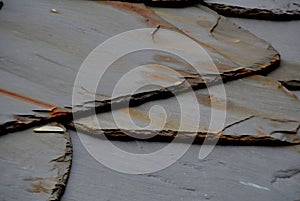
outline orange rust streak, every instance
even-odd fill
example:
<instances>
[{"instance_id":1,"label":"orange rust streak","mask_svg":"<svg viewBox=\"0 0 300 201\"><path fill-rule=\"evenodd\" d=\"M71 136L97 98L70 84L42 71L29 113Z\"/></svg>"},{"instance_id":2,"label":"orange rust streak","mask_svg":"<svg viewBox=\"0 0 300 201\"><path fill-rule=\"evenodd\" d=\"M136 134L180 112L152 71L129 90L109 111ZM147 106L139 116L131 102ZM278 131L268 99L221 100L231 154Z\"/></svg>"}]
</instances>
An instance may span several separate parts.
<instances>
[{"instance_id":1,"label":"orange rust streak","mask_svg":"<svg viewBox=\"0 0 300 201\"><path fill-rule=\"evenodd\" d=\"M160 75L152 73L147 74L148 76L159 80L163 80L168 81L173 83L178 81L178 79L173 78Z\"/></svg>"},{"instance_id":2,"label":"orange rust streak","mask_svg":"<svg viewBox=\"0 0 300 201\"><path fill-rule=\"evenodd\" d=\"M0 93L25 102L32 103L32 104L41 106L47 108L56 108L56 106L42 101L40 100L34 99L17 93L13 92L0 88Z\"/></svg>"},{"instance_id":3,"label":"orange rust streak","mask_svg":"<svg viewBox=\"0 0 300 201\"><path fill-rule=\"evenodd\" d=\"M143 4L139 4L123 2L111 1L107 1L109 2L104 2L116 8L121 9L132 12L142 17L150 26L154 26L155 27L159 25L162 27L168 28L171 29L177 29L172 25L164 20L153 11L149 9Z\"/></svg>"},{"instance_id":4,"label":"orange rust streak","mask_svg":"<svg viewBox=\"0 0 300 201\"><path fill-rule=\"evenodd\" d=\"M197 40L170 23L169 23L163 19L153 11L152 10L147 8L144 4L132 3L125 2L111 1L104 1L106 2L101 1L101 2L116 8L135 13L144 19L149 26L155 27L159 25L163 28L166 28L172 30L178 31L178 32L183 34L194 41L202 46L207 48L213 51L218 53L226 58L221 52L205 43L198 40Z\"/></svg>"},{"instance_id":5,"label":"orange rust streak","mask_svg":"<svg viewBox=\"0 0 300 201\"><path fill-rule=\"evenodd\" d=\"M170 63L173 64L178 64L180 65L189 67L189 65L188 64L181 61L177 59L172 57L159 55L155 55L154 58L154 60L161 62L161 61L164 62ZM158 65L157 67L159 67Z\"/></svg>"},{"instance_id":6,"label":"orange rust streak","mask_svg":"<svg viewBox=\"0 0 300 201\"><path fill-rule=\"evenodd\" d=\"M69 112L65 110L61 111L55 111L51 112L51 117L58 117L63 116L69 114Z\"/></svg>"},{"instance_id":7,"label":"orange rust streak","mask_svg":"<svg viewBox=\"0 0 300 201\"><path fill-rule=\"evenodd\" d=\"M40 184L42 183L37 184L31 183L33 184L30 184L32 188L31 190L35 193L39 194L40 193L44 192L45 193L49 193L51 188L53 187L49 184Z\"/></svg>"},{"instance_id":8,"label":"orange rust streak","mask_svg":"<svg viewBox=\"0 0 300 201\"><path fill-rule=\"evenodd\" d=\"M256 129L255 130L259 137L260 136L261 137L266 136L266 134L260 130Z\"/></svg>"}]
</instances>

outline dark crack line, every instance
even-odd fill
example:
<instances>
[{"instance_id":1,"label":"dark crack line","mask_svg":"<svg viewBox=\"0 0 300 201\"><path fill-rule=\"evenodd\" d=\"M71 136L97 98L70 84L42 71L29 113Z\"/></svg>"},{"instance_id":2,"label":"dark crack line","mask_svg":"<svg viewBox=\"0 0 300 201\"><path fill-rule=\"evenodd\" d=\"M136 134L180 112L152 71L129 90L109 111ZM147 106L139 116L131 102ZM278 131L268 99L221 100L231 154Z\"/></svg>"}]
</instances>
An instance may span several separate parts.
<instances>
[{"instance_id":1,"label":"dark crack line","mask_svg":"<svg viewBox=\"0 0 300 201\"><path fill-rule=\"evenodd\" d=\"M271 135L277 133L292 134L297 134L299 130L300 126L300 124L294 129L296 130L276 130L272 132L271 131Z\"/></svg>"},{"instance_id":2,"label":"dark crack line","mask_svg":"<svg viewBox=\"0 0 300 201\"><path fill-rule=\"evenodd\" d=\"M255 115L251 115L245 118L232 123L224 127L221 132L223 132L227 129L235 125L243 122L255 117Z\"/></svg>"},{"instance_id":3,"label":"dark crack line","mask_svg":"<svg viewBox=\"0 0 300 201\"><path fill-rule=\"evenodd\" d=\"M152 31L151 37L152 35L152 40L154 40L154 36L159 29L160 29L160 25L159 24L153 32Z\"/></svg>"},{"instance_id":4,"label":"dark crack line","mask_svg":"<svg viewBox=\"0 0 300 201\"><path fill-rule=\"evenodd\" d=\"M280 83L286 88L290 90L292 90L296 91L300 90L300 80L289 80L285 81L283 80L279 80Z\"/></svg>"},{"instance_id":5,"label":"dark crack line","mask_svg":"<svg viewBox=\"0 0 300 201\"><path fill-rule=\"evenodd\" d=\"M277 180L278 179L287 179L292 177L295 176L295 175L300 173L300 168L291 168L293 169L281 170L280 170L274 173L272 177L271 184L275 183Z\"/></svg>"},{"instance_id":6,"label":"dark crack line","mask_svg":"<svg viewBox=\"0 0 300 201\"><path fill-rule=\"evenodd\" d=\"M228 134L224 135L220 133L194 132L185 131L167 130L139 130L117 129L97 129L91 128L83 124L75 123L70 123L67 128L78 131L100 139L105 139L121 141L138 141L161 142L172 142L176 137L176 141L180 143L191 143L191 139L194 144L203 144L204 140L209 143L215 143L216 140L218 140L218 145L226 145L249 146L274 146L291 145L296 143L281 140L274 138L270 136L265 136L239 135L232 135ZM139 138L130 137L133 136L139 136ZM130 132L130 136L128 135L126 135Z\"/></svg>"},{"instance_id":7,"label":"dark crack line","mask_svg":"<svg viewBox=\"0 0 300 201\"><path fill-rule=\"evenodd\" d=\"M147 11L151 14L147 14L145 17L144 13L142 13L138 12L138 11L140 7L133 4L130 5L130 8L128 8L128 4L121 2L122 4L123 5L117 8L122 9L123 9L134 13L140 15L140 17L146 21L147 22L151 21L151 24L160 24L162 28L163 27L167 29L173 30L178 32L184 35L197 43L213 52L218 54L224 58L229 60L235 64L235 65L239 66L239 64L238 64L233 61L221 51L216 49L208 44L207 44L196 39L192 37L188 34L184 32L180 29L172 24L163 19L151 9L147 8ZM164 2L168 4L171 2L165 1L155 1L156 2ZM171 1L173 6L175 2L183 2L181 1ZM186 2L192 1L194 0L186 0ZM129 2L131 1L129 0L128 0ZM155 2L153 1L151 1L151 2Z\"/></svg>"},{"instance_id":8,"label":"dark crack line","mask_svg":"<svg viewBox=\"0 0 300 201\"><path fill-rule=\"evenodd\" d=\"M212 36L215 29L218 25L221 18L221 16L218 16L217 20L215 24L210 30L210 34L212 34Z\"/></svg>"},{"instance_id":9,"label":"dark crack line","mask_svg":"<svg viewBox=\"0 0 300 201\"><path fill-rule=\"evenodd\" d=\"M277 53L268 63L263 65L261 69L257 70L251 70L244 68L239 69L238 71L228 72L222 74L211 81L203 81L200 77L187 79L180 84L157 90L148 92L138 93L131 96L129 95L113 99L109 99L100 101L95 101L97 105L96 106L82 111L74 112L65 111L59 112L53 112L50 117L42 118L34 120L30 122L17 122L16 124L6 127L0 126L0 136L8 133L20 131L28 129L33 127L47 124L53 122L57 122L62 124L66 126L70 123L75 119L77 119L89 116L95 112L100 113L108 112L112 110L112 105L114 105L114 109L120 109L126 107L133 107L138 106L151 101L167 99L175 96L176 95L194 90L202 89L207 87L225 83L234 80L259 73L263 73L270 70L270 69L278 66L280 62L280 57ZM187 87L186 83L189 83L190 87ZM236 137L233 141L237 141ZM272 142L273 138L270 138ZM262 141L266 141L263 138Z\"/></svg>"},{"instance_id":10,"label":"dark crack line","mask_svg":"<svg viewBox=\"0 0 300 201\"><path fill-rule=\"evenodd\" d=\"M221 84L234 80L253 75L261 74L265 74L269 72L280 65L280 54L275 54L268 62L264 64L260 64L260 68L258 69L239 68L238 70L234 70L234 69L230 72L223 72L220 76L208 81L203 80L200 76L187 78L183 83L158 90L135 94L131 96L130 95L116 98L114 99L108 99L100 101L91 101L97 103L96 106L82 111L75 112L73 113L65 110L61 112L53 112L50 117L41 118L28 122L18 122L12 125L0 126L0 136L11 132L15 132L25 130L32 127L37 126L44 125L53 122L57 122L66 125L73 121L75 119L82 118L90 115L96 111L96 113L101 113L108 112L112 110L112 105L114 105L114 109L120 109L126 107L133 107L138 106L151 101L167 99L173 97L178 94L187 92L192 90L196 90L206 88L210 86ZM44 106L48 107L52 107L55 105L46 104L40 101L35 100L31 98L25 97L5 90L6 93L9 93L15 97ZM185 34L185 35L193 40L198 43L202 43L192 38ZM190 87L185 86L185 81L189 83ZM205 47L210 47L208 46L204 44Z\"/></svg>"},{"instance_id":11,"label":"dark crack line","mask_svg":"<svg viewBox=\"0 0 300 201\"><path fill-rule=\"evenodd\" d=\"M295 120L281 119L270 118L264 117L259 117L267 120L269 120L281 123L290 123L295 122L293 123L297 123L299 122Z\"/></svg>"},{"instance_id":12,"label":"dark crack line","mask_svg":"<svg viewBox=\"0 0 300 201\"><path fill-rule=\"evenodd\" d=\"M277 12L277 10L270 10L258 8L246 8L238 6L228 5L216 3L213 3L201 2L201 4L217 12L218 14L230 17L237 17L253 19L267 20L276 21L280 21L299 20L300 18L300 11L296 10L288 10L284 12Z\"/></svg>"},{"instance_id":13,"label":"dark crack line","mask_svg":"<svg viewBox=\"0 0 300 201\"><path fill-rule=\"evenodd\" d=\"M66 185L67 185L70 174L72 163L73 151L73 147L71 138L69 134L65 134L65 138L67 142L66 145L65 149L65 153L64 155L52 160L51 161L51 162L62 163L66 163L68 164L64 172L60 172L60 170L57 171L61 173L61 176L58 183L57 183L52 191L52 196L50 200L53 201L60 201L65 191ZM57 169L59 165L55 165L55 166Z\"/></svg>"}]
</instances>

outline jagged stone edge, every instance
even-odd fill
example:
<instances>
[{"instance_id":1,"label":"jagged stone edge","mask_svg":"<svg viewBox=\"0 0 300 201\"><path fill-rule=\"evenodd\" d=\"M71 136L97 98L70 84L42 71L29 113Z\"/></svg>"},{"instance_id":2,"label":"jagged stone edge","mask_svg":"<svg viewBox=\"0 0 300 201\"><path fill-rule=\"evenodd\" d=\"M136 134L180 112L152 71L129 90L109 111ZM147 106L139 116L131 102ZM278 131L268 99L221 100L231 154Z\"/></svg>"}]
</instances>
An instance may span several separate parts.
<instances>
[{"instance_id":1,"label":"jagged stone edge","mask_svg":"<svg viewBox=\"0 0 300 201\"><path fill-rule=\"evenodd\" d=\"M138 141L161 142L170 142L176 137L177 141L184 143L187 139L188 143L190 138L194 138L193 144L202 144L206 139L206 143L213 143L217 141L217 145L227 145L250 146L283 146L290 145L299 144L300 142L295 142L283 141L279 139L274 138L270 136L263 136L240 135L222 134L222 132L218 133L209 133L197 132L197 133L185 131L163 130L143 130L109 129L94 129L89 127L82 124L76 124L76 126L72 123L68 125L68 128L73 129L79 132L93 136L101 139L105 137L110 140L125 141L131 141L135 140ZM125 133L129 133L134 135L144 137L139 139L129 136ZM155 136L151 138L143 138L149 136Z\"/></svg>"},{"instance_id":2,"label":"jagged stone edge","mask_svg":"<svg viewBox=\"0 0 300 201\"><path fill-rule=\"evenodd\" d=\"M65 134L66 145L65 150L65 154L55 159L51 160L51 162L62 163L68 163L67 168L62 172L59 171L58 181L56 182L55 186L52 190L51 197L49 200L50 201L59 201L63 195L65 191L66 186L69 178L72 164L73 151L73 147L71 138L69 133L65 131L64 136Z\"/></svg>"},{"instance_id":3,"label":"jagged stone edge","mask_svg":"<svg viewBox=\"0 0 300 201\"><path fill-rule=\"evenodd\" d=\"M256 8L246 8L238 6L229 5L225 4L213 3L202 2L201 4L208 7L213 10L217 12L218 14L230 17L248 18L251 19L267 20L274 21L285 21L296 20L300 20L300 11L294 10L290 10L283 12L279 12L275 10L271 10Z\"/></svg>"}]
</instances>

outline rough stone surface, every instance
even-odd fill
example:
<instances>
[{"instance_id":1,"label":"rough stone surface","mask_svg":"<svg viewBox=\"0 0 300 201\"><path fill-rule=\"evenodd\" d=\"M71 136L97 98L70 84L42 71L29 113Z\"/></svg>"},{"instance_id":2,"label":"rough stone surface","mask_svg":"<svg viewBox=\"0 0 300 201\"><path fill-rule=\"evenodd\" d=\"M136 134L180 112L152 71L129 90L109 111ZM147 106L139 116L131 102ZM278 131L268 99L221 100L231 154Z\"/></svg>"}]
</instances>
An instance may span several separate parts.
<instances>
[{"instance_id":1,"label":"rough stone surface","mask_svg":"<svg viewBox=\"0 0 300 201\"><path fill-rule=\"evenodd\" d=\"M76 133L70 132L74 143L74 163L63 201L74 200L131 200L164 200L208 200L217 201L222 200L226 201L239 200L251 201L258 200L272 200L277 201L286 200L291 201L299 199L299 173L286 178L277 178L284 171L294 169L299 169L300 162L299 157L299 146L287 147L273 147L217 146L209 156L203 160L199 160L198 157L200 146L193 144L189 151L178 161L167 169L152 174L142 175L127 175L116 172L104 166L91 157L81 144ZM125 150L135 153L145 153L159 149L165 145L165 143L131 142L115 142L115 144ZM271 182L277 177L276 182Z\"/></svg>"},{"instance_id":2,"label":"rough stone surface","mask_svg":"<svg viewBox=\"0 0 300 201\"><path fill-rule=\"evenodd\" d=\"M0 132L1 136L1 186L0 200L57 200L63 193L71 162L71 149L68 134L48 133L33 133L33 127L55 122L70 123L72 117L70 111L61 109L71 104L74 80L82 62L95 47L107 39L122 32L140 28L151 27L154 31L158 25L184 34L204 46L217 65L223 77L229 80L272 70L279 65L279 54L270 44L274 45L286 59L292 57L289 62L298 63L297 45L293 45L298 29L294 21L283 24L276 28L281 34L270 34L275 24L255 21L240 24L246 27L261 26L255 34L269 42L260 39L207 8L200 5L183 9L149 8L141 4L72 0L53 1L43 0L8 0L0 12L0 63L1 107L0 111L2 128L14 133ZM150 174L133 176L115 172L95 161L82 146L75 132L70 132L75 143L74 162L69 182L62 200L242 200L287 200L293 201L299 199L299 146L217 146L211 155L204 160L198 161L199 145L193 145L186 155L170 167L162 171ZM242 142L255 142L264 138L261 145L273 145L270 141L296 142L299 120L299 101L279 84L259 76L255 76L226 83L229 94L229 114L224 131L223 140L231 139L237 145ZM183 77L176 77L168 71L149 65L149 69L139 77L141 81L148 79L164 86L179 87L172 85L185 78L196 85L200 80L190 75L189 67L183 64L179 59L166 54L150 52L149 55L138 54L129 56L130 62L126 63L129 68L131 63L141 64L145 58L149 62L161 62L165 65L171 65L177 71L181 70ZM150 152L162 148L167 143L134 141L113 143L125 150L136 153ZM110 96L112 78L117 78L129 69L121 69L121 63L116 63L116 72L108 72L106 89L98 91L97 100L107 100ZM145 109L155 102L131 109L137 122L144 126L148 120ZM209 111L210 98L205 90L198 90L197 94L204 111ZM158 100L176 116L176 107L169 104L175 99ZM81 86L75 86L81 88L86 100L90 101L91 91ZM108 128L115 128L106 118L102 119ZM209 116L209 112L204 112L204 126ZM176 129L175 119L168 126ZM90 108L92 102L86 102L84 109ZM285 31L292 24L293 33ZM115 129L110 132L120 139ZM158 91L157 96L151 100L157 99L162 92ZM100 146L103 140L96 138ZM157 75L163 75L162 79Z\"/></svg>"},{"instance_id":3,"label":"rough stone surface","mask_svg":"<svg viewBox=\"0 0 300 201\"><path fill-rule=\"evenodd\" d=\"M72 146L69 134L67 133L62 134L54 133L40 134L42 133L34 133L32 129L2 136L1 135L0 146L0 165L1 169L0 180L0 200L44 200L60 200L65 188L70 171L71 166Z\"/></svg>"},{"instance_id":4,"label":"rough stone surface","mask_svg":"<svg viewBox=\"0 0 300 201\"><path fill-rule=\"evenodd\" d=\"M259 23L255 20L243 19L235 18L231 18L232 21L250 31L259 37L262 38L273 45L279 52L281 56L281 62L280 67L269 73L268 77L274 80L280 81L284 86L292 90L299 90L300 72L299 51L300 53L300 42L298 39L298 34L297 34L300 30L299 22L295 21L287 22L275 22L259 21ZM269 34L269 30L273 30L271 31L275 34ZM288 30L294 30L292 31L286 31Z\"/></svg>"},{"instance_id":5,"label":"rough stone surface","mask_svg":"<svg viewBox=\"0 0 300 201\"><path fill-rule=\"evenodd\" d=\"M205 0L204 3L207 6L216 11L220 14L227 16L236 17L249 18L265 20L283 21L290 20L300 20L300 5L298 1L294 0L288 0L284 1L278 0L262 0L264 1L257 0L253 0L249 1L245 0Z\"/></svg>"},{"instance_id":6,"label":"rough stone surface","mask_svg":"<svg viewBox=\"0 0 300 201\"><path fill-rule=\"evenodd\" d=\"M121 3L109 3L74 1L62 1L59 5L57 2L28 0L21 3L14 1L9 1L1 12L0 26L1 46L3 54L0 61L1 69L1 87L8 90L27 95L61 107L70 104L74 80L82 62L95 47L116 34L138 28L155 27L159 24L163 27L171 28L178 31L185 29L184 24L178 28L166 22L152 11L141 5ZM215 36L210 34L211 29L217 21L218 15L206 8L191 8L188 13L193 12L205 20L198 19L199 23L192 28L201 33L205 33L202 38L195 38L205 46L222 71L233 71L241 66L256 70L261 68L270 67L270 62L279 60L277 53L269 44L242 30L222 18L214 32ZM228 36L220 38L222 32L229 31L226 27L233 29L232 34L239 33L241 38ZM104 99L111 95L100 89L100 99ZM261 53L248 58L249 52L252 48ZM111 78L124 72L119 67L116 73L106 76ZM235 52L229 52L224 56L220 53L225 47L228 52L231 48ZM91 92L87 89L82 89L82 93L89 97ZM50 9L56 9L59 13L53 13ZM237 53L245 54L233 57ZM31 13L24 18L25 13ZM243 61L238 60L239 56ZM187 34L191 37L195 36Z\"/></svg>"},{"instance_id":7,"label":"rough stone surface","mask_svg":"<svg viewBox=\"0 0 300 201\"><path fill-rule=\"evenodd\" d=\"M226 110L226 119L223 129L216 133L220 132L225 136L250 136L250 139L246 138L242 138L233 142L235 144L241 143L245 140L251 142L251 137L255 137L255 141L261 138L267 146L266 137L270 137L270 142L274 139L295 143L299 143L300 107L300 103L296 96L281 86L281 84L260 76L254 76L242 79L225 84L226 95L226 108L222 108L222 104L225 100L219 98L217 104L212 105L212 97L218 94L211 94L206 90L198 90L194 92L188 92L195 94L199 103L200 112L199 133L207 133L210 124L211 114L211 107L220 110ZM180 112L182 104L195 107L190 99L181 97L189 97L188 94L182 94L173 98L157 101L150 102L137 107L115 111L112 113L102 113L95 116L88 117L76 120L75 126L77 123L84 131L84 125L88 132L92 133L100 130L119 129L130 132L143 127L150 125L152 130L160 130L160 129L173 131L180 130L179 125L188 130L181 130L193 132L189 128L193 129L193 124L196 119L188 110ZM159 106L165 110L158 110L153 114L149 115L150 108ZM186 125L182 125L181 118L189 120ZM168 118L165 120L164 113L168 114ZM163 127L160 125L166 121ZM214 87L210 87L212 92ZM114 122L122 122L118 124Z\"/></svg>"}]
</instances>

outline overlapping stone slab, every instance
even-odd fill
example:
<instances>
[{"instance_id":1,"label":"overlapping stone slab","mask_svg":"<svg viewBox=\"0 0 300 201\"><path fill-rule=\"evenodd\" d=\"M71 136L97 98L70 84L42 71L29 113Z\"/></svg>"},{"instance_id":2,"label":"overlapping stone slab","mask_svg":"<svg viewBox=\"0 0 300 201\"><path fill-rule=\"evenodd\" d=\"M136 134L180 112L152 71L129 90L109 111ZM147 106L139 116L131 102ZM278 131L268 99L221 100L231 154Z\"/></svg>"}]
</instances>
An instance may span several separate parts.
<instances>
[{"instance_id":1,"label":"overlapping stone slab","mask_svg":"<svg viewBox=\"0 0 300 201\"><path fill-rule=\"evenodd\" d=\"M140 5L128 4L124 3L114 7L101 3L97 4L96 9L91 8L83 5L80 9L93 9L89 13L99 11L103 17L96 15L90 16L87 22L82 22L89 15L84 12L80 12L79 19L73 18L73 14L77 13L76 2L64 2L65 8L61 9L53 3L44 3L42 9L35 9L26 5L24 12L31 12L30 19L25 19L16 12L12 13L9 8L14 7L14 1L7 4L7 9L2 11L2 35L3 43L7 41L13 41L1 47L6 47L5 54L1 60L3 73L3 86L13 91L20 92L25 92L26 95L38 98L63 107L67 102L58 102L59 100L52 101L55 95L59 95L69 100L72 89L72 82L81 63L91 50L106 39L118 33L132 29L146 27L150 26L155 27L160 24L163 27L177 29L164 21L152 11L147 8ZM23 85L12 84L8 87L5 79L15 79L22 74L27 86L38 87L46 93L39 94L34 93L34 89L30 91L19 87ZM212 51L215 55L215 60L223 60L220 64L228 68L227 70L239 68L239 65L234 65L235 61L225 60L216 52ZM119 19L124 19L126 15L126 22L115 21L116 24L113 32L109 29L104 29L105 26L110 27L110 22L105 21L105 16L115 16ZM271 59L277 60L275 51L267 48L266 52L268 53L266 65L269 64ZM218 16L208 11L202 11L204 15L210 15L212 28ZM54 7L58 7L59 13L53 13L49 11ZM68 31L69 35L68 40L63 40L62 36ZM31 39L35 38L36 42L41 45L31 45ZM40 81L49 76L52 78L45 82ZM37 25L28 29L30 22ZM209 32L208 27L202 26L204 31ZM38 21L34 16L39 14L40 18ZM39 73L35 76L32 76L32 72ZM43 50L39 51L39 46L43 46ZM69 66L62 65L62 63L69 63ZM258 43L265 44L257 38ZM28 59L23 60L24 53ZM13 53L15 49L19 49L17 53ZM143 13L148 13L148 16L143 16ZM96 31L102 27L102 32ZM70 26L69 21L75 22ZM253 63L261 59L256 58ZM6 34L12 31L15 34ZM39 71L35 71L34 68L39 68ZM79 40L82 36L85 40ZM207 38L203 38L204 44ZM59 81L64 82L69 83L59 83ZM38 27L44 27L42 30ZM263 49L269 47L261 47ZM51 92L47 91L51 88ZM72 42L72 47L69 46ZM21 65L26 67L21 68ZM54 72L61 72L58 74ZM14 66L14 68L9 67Z\"/></svg>"},{"instance_id":2,"label":"overlapping stone slab","mask_svg":"<svg viewBox=\"0 0 300 201\"><path fill-rule=\"evenodd\" d=\"M67 181L70 172L72 156L72 144L68 133L34 133L32 129L29 129L24 131L2 136L0 142L0 164L1 168L0 181L0 200L52 200L60 200L66 186Z\"/></svg>"},{"instance_id":3,"label":"overlapping stone slab","mask_svg":"<svg viewBox=\"0 0 300 201\"><path fill-rule=\"evenodd\" d=\"M291 90L299 90L300 70L300 66L298 53L300 50L300 43L297 39L298 35L297 34L300 30L299 22L295 21L287 22L282 22L260 21L258 22L254 20L245 19L237 18L231 18L232 21L250 31L259 37L263 37L267 41L272 44L275 49L279 52L281 56L281 60L280 67L276 68L274 71L270 72L267 76L272 79L280 82L286 87ZM285 30L293 30L292 32L288 32ZM271 30L271 32L275 34L269 34Z\"/></svg>"},{"instance_id":4,"label":"overlapping stone slab","mask_svg":"<svg viewBox=\"0 0 300 201\"><path fill-rule=\"evenodd\" d=\"M252 144L269 145L285 143L299 143L299 128L300 124L299 119L300 102L295 96L278 83L261 76L253 76L225 84L226 96L226 100L220 99L218 104L211 105L211 95L205 90L194 91L199 102L200 114L199 130L196 139L200 143L205 138L209 127L211 116L211 108L223 110L222 103L226 101L227 105L226 112L226 122L223 129L214 133L207 133L213 139L220 137L220 144ZM76 120L75 125L83 131L93 134L105 135L112 138L119 139L130 139L130 137L126 137L126 132L130 133L137 137L141 136L142 139L156 135L153 140L167 141L176 136L178 130L184 132L176 137L180 138L193 137L195 136L192 130L180 130L179 126L181 122L180 119L189 119L188 123L182 127L188 128L192 126L196 118L193 118L193 114L180 112L180 104L191 105L190 107L195 107L188 99L184 102L178 103L178 97L159 101L155 101L147 103L138 107L114 111L114 116L110 113L104 113L93 116ZM159 105L163 107L168 115L162 130L161 125L164 121L164 112L160 111L149 116L149 108ZM152 128L148 130L138 129L131 121L137 124L136 125L144 127L151 123ZM114 122L122 122L122 127ZM179 96L186 96L185 93ZM126 118L128 114L131 118Z\"/></svg>"},{"instance_id":5,"label":"overlapping stone slab","mask_svg":"<svg viewBox=\"0 0 300 201\"><path fill-rule=\"evenodd\" d=\"M48 103L46 103L40 100L25 96L26 95L19 94L9 91L0 88L0 100L1 104L0 113L0 135L6 134L10 132L14 132L35 126L44 124L55 121L53 118L59 114L67 112L67 110L60 108Z\"/></svg>"},{"instance_id":6,"label":"overlapping stone slab","mask_svg":"<svg viewBox=\"0 0 300 201\"><path fill-rule=\"evenodd\" d=\"M149 26L155 29L157 25L169 26L147 8L129 4L123 9L119 6L91 1L55 1L35 0L19 1L9 0L0 12L1 38L1 86L7 90L62 107L70 104L74 79L82 61L97 44L118 33L136 28L144 28L145 22L151 22ZM200 146L191 146L197 162L189 155L167 170L149 175L125 175L117 173L101 166L90 157L77 139L77 156L72 178L66 194L65 200L103 199L108 200L120 199L125 200L174 200L179 199L240 200L240 198L262 200L298 200L299 166L299 151L297 146L287 147L217 147L215 154L210 156L207 161L198 161L197 156ZM57 200L63 189L55 186L56 181L62 188L66 178L64 174L70 163L66 136L54 133L37 133L28 130L17 133L1 136L1 149L7 149L1 152L3 168L9 174L2 174L1 185L1 199L44 200L48 199ZM232 99L228 106L230 115L220 141L235 144L258 144L265 145L297 142L299 121L297 100L277 83L258 77L254 78L245 78L225 85L232 89L231 96L236 97L241 91L245 94L239 99ZM176 30L193 37L190 30L212 36L205 36L202 42L215 60L221 72L225 72L225 78L236 78L259 71L266 67L272 68L278 64L279 59L276 51L263 41L243 31L239 34L246 37L241 40L232 33L239 29L224 19L214 14L209 15L206 13L202 15L214 20L207 22L201 16L200 27L194 26L190 29L185 23L178 23ZM10 127L15 121L11 114L20 113L31 114L23 116L25 120L38 111L40 117L48 116L48 112L41 113L40 107L34 104L20 103L5 100L5 103L11 102L15 110L1 109L1 113L7 111L10 115L3 117ZM210 99L206 90L200 90L198 95L204 111L204 118L209 118ZM137 120L147 122L146 110L152 103L131 110ZM105 121L109 127L107 134L120 140L125 135ZM156 79L156 83L161 83L165 86L176 83L172 76L164 73L166 79ZM9 162L16 161L24 167L36 159L35 169L20 169ZM262 56L258 54L248 60L247 54L249 45L255 49L261 50ZM150 58L154 61L159 60L173 65L171 55L165 55L167 59L161 56ZM145 143L140 146L151 150L166 145L158 143ZM164 72L150 67L146 74L155 78ZM57 112L65 123L71 121L71 112ZM131 149L136 142L123 143L118 144ZM188 8L186 11L201 13L202 8ZM180 16L187 20L194 17L181 12ZM16 155L12 157L11 147L19 147ZM106 100L108 94L99 94L99 100ZM172 14L168 9L157 9L158 12ZM161 17L171 23L172 19L161 13ZM14 173L20 171L19 177L5 177ZM90 90L82 89L83 93L89 98ZM169 137L173 130L166 130L166 136ZM52 121L59 120L55 116L47 120ZM224 35L228 30L234 37ZM233 57L236 53L240 56L236 58L237 66ZM200 141L206 133L199 133ZM45 172L54 165L56 169ZM172 99L159 102L171 103ZM35 156L28 159L26 153ZM41 110L50 110L52 107L46 107ZM239 49L246 50L244 56ZM93 134L99 133L92 127ZM86 126L82 124L84 130L88 131ZM244 39L251 41L248 45ZM46 154L43 150L50 150ZM39 178L32 178L35 174ZM58 176L53 179L53 174ZM245 86L245 92L241 86Z\"/></svg>"},{"instance_id":7,"label":"overlapping stone slab","mask_svg":"<svg viewBox=\"0 0 300 201\"><path fill-rule=\"evenodd\" d=\"M275 49L269 44L253 35L247 31L241 29L224 18L218 15L214 12L204 7L192 7L175 11L171 9L163 8L152 8L154 12L141 4L135 4L120 2L107 2L114 7L127 12L132 13L151 26L158 26L177 31L194 40L202 46L209 53L216 65L219 71L218 76L211 75L210 81L217 83L221 79L226 81L256 73L264 73L273 69L279 64L279 56ZM162 66L175 69L191 84L193 88L203 88L209 81L204 82L201 76L197 75L183 64L183 62L171 56L159 54L153 56L152 60L157 63L161 62ZM145 94L136 94L130 99L133 100L138 98L144 102L148 101L158 94L165 96L166 92L157 90ZM95 103L97 108L106 107L107 101ZM123 98L111 101L112 103L121 101L128 102L129 97L125 96ZM141 63L136 56L128 61L139 64ZM101 91L100 85L98 93L105 96L106 92ZM106 90L112 86L107 87L111 82L104 83ZM182 85L177 87L178 92L182 91ZM162 74L159 70L154 70L157 75ZM87 109L90 105L90 101L87 101ZM180 72L176 66L181 65ZM116 68L119 73L125 73ZM107 79L111 79L111 76L107 76ZM166 76L165 81L170 80ZM154 78L153 80L154 84L157 82ZM143 83L140 83L136 86L143 85ZM176 86L174 86L173 91L176 90ZM109 97L112 92L106 95ZM154 74L153 77L159 77ZM174 79L171 82L176 83ZM180 78L176 81L182 81ZM152 62L150 58L149 63ZM232 34L227 34L229 32Z\"/></svg>"},{"instance_id":8,"label":"overlapping stone slab","mask_svg":"<svg viewBox=\"0 0 300 201\"><path fill-rule=\"evenodd\" d=\"M205 0L203 4L216 11L220 14L227 16L236 17L249 18L267 20L279 20L277 21L284 20L282 21L289 20L300 20L300 5L298 1L294 0L283 1L277 0L263 0L265 1L253 0L249 1L245 0Z\"/></svg>"},{"instance_id":9,"label":"overlapping stone slab","mask_svg":"<svg viewBox=\"0 0 300 201\"><path fill-rule=\"evenodd\" d=\"M71 175L64 195L62 201L90 199L91 200L97 200L100 198L104 200L127 200L136 201L143 200L148 201L159 200L163 201L176 200L181 200L240 201L267 200L280 201L284 200L291 201L297 200L299 196L299 173L295 174L300 168L299 149L299 145L293 146L268 147L256 146L216 146L210 155L203 160L199 160L198 157L201 146L193 145L184 156L171 166L158 172L142 175L132 175L119 173L106 167L92 158L81 143L76 133L71 131L71 135L74 143L74 160ZM151 153L164 147L167 143L134 141L130 142L116 142L114 144L124 150L135 153ZM126 158L123 158L120 163L127 163Z\"/></svg>"},{"instance_id":10,"label":"overlapping stone slab","mask_svg":"<svg viewBox=\"0 0 300 201\"><path fill-rule=\"evenodd\" d=\"M24 7L19 7L17 3L13 1L8 2L6 9L1 11L1 40L5 48L1 61L1 86L8 91L45 101L59 107L70 105L75 77L83 60L94 47L110 37L116 34L133 29L159 26L179 32L194 40L206 49L216 64L221 74L220 79L229 80L255 73L272 70L279 64L279 55L269 44L234 25L214 12L204 7L193 7L178 11L178 18L189 20L191 24L180 21L172 20L172 10L167 9L163 10L159 9L154 11L141 4L134 4L118 2L90 2L93 6L79 2L64 1L61 5L54 2L29 0L24 3ZM132 83L133 86L140 86L144 80L153 79L154 84L162 85L163 89L151 91L145 89L149 94L135 94L135 97L120 97L117 101L126 102L136 98L138 104L157 99L163 96L172 96L163 87L172 86L174 91L184 91L181 85L174 85L185 78L196 87L205 87L204 83L200 76L195 75L193 71L175 56L151 51L147 56L134 55L122 63L116 63L115 68L104 77L109 81L104 83L105 87L99 88L96 105L100 111L109 107L111 103L110 98L114 80L127 72L131 68L135 68L131 64L142 64L147 57L147 63L159 63L154 65L149 65L148 71L140 75L140 82ZM90 89L79 86L74 86L79 88L87 101L80 110L88 110L93 93ZM171 75L158 65L178 71L183 77ZM71 120L71 114L61 112L57 115L66 121ZM32 13L26 18L21 17L23 12ZM255 50L256 54L250 56L249 51ZM219 82L212 75L211 82ZM32 3L36 4L39 9L28 5ZM111 20L112 16L119 20ZM52 8L58 12L51 12ZM230 32L232 36L224 34ZM122 68L123 64L128 68ZM16 12L11 11L16 8ZM78 9L80 4L80 13ZM114 29L110 29L113 25Z\"/></svg>"}]
</instances>

